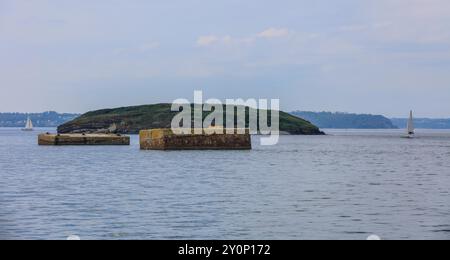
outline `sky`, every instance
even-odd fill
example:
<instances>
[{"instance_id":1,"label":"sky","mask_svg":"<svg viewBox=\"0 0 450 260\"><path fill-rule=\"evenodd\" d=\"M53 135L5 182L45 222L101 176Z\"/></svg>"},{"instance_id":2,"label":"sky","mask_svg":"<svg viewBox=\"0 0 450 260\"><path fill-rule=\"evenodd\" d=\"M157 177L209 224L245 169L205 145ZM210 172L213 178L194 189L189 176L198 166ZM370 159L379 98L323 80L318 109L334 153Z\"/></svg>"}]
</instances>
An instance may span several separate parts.
<instances>
[{"instance_id":1,"label":"sky","mask_svg":"<svg viewBox=\"0 0 450 260\"><path fill-rule=\"evenodd\" d=\"M181 98L193 99L193 90L203 90L205 98L279 98L282 110L335 111L380 114L392 117L407 117L411 108L420 117L450 117L450 0L266 0L99 0L93 1L81 0L0 0L0 112L36 112L52 110L60 112L85 112L97 109L166 102Z\"/></svg>"}]
</instances>

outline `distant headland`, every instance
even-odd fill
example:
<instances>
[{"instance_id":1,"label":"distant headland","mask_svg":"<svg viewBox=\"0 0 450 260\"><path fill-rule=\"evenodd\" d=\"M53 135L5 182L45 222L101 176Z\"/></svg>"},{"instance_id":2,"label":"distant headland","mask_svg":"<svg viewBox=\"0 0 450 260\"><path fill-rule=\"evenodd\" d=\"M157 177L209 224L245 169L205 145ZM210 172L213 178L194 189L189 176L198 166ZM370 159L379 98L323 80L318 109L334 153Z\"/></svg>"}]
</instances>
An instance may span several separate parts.
<instances>
[{"instance_id":1,"label":"distant headland","mask_svg":"<svg viewBox=\"0 0 450 260\"><path fill-rule=\"evenodd\" d=\"M382 115L361 114L338 112L321 112L299 111L295 111L290 113L306 120L307 120L322 129L404 129L407 125L408 118L388 118ZM416 128L427 129L450 129L450 118L446 119L422 118L414 118L414 124Z\"/></svg>"},{"instance_id":2,"label":"distant headland","mask_svg":"<svg viewBox=\"0 0 450 260\"><path fill-rule=\"evenodd\" d=\"M420 118L414 118L414 124L416 128L423 129L450 129L450 118L448 119L440 119ZM398 126L400 128L404 128L407 124L408 119L406 118L392 118L391 121L392 121L394 125Z\"/></svg>"},{"instance_id":3,"label":"distant headland","mask_svg":"<svg viewBox=\"0 0 450 260\"><path fill-rule=\"evenodd\" d=\"M0 127L24 127L29 117L33 123L34 127L56 127L64 123L74 119L81 114L69 113L59 113L52 111L47 112L39 113L0 113Z\"/></svg>"},{"instance_id":4,"label":"distant headland","mask_svg":"<svg viewBox=\"0 0 450 260\"><path fill-rule=\"evenodd\" d=\"M334 113L330 112L312 112L296 111L291 113L294 115L303 118L311 122L321 128L336 129L395 129L400 128L393 124L391 120L382 115L360 114L355 114L338 112Z\"/></svg>"}]
</instances>

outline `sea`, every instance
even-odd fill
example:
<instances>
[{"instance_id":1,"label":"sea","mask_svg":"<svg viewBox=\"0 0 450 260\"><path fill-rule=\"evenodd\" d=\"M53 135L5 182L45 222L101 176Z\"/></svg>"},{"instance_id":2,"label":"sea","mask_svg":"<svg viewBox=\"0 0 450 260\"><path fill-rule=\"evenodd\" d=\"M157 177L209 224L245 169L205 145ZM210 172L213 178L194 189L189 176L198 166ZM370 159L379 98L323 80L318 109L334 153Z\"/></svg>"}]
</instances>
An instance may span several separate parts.
<instances>
[{"instance_id":1,"label":"sea","mask_svg":"<svg viewBox=\"0 0 450 260\"><path fill-rule=\"evenodd\" d=\"M15 128L0 128L0 239L63 240L74 236L84 240L94 239L107 240L144 239L192 239L196 240L219 239L231 240L240 239L309 240L313 239L364 240L373 235L385 240L406 239L450 239L450 131L419 130L415 139L401 138L403 130L326 130L326 136L282 136L277 146L259 146L259 137L253 137L253 151L140 151L138 136L131 136L131 146L37 146L37 133L55 131L55 129L37 129L33 132L23 132Z\"/></svg>"}]
</instances>

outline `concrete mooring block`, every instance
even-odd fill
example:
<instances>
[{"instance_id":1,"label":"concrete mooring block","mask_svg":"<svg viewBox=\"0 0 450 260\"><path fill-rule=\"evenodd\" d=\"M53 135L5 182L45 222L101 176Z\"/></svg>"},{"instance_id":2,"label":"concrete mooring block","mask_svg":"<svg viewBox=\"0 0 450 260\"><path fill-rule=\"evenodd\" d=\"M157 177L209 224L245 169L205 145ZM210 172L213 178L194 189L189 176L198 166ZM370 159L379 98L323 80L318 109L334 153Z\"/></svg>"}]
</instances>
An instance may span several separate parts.
<instances>
[{"instance_id":1,"label":"concrete mooring block","mask_svg":"<svg viewBox=\"0 0 450 260\"><path fill-rule=\"evenodd\" d=\"M140 148L143 150L252 150L251 140L251 136L248 132L245 134L207 134L204 132L198 135L194 134L182 135L175 135L171 129L154 129L150 130L144 130L140 131Z\"/></svg>"},{"instance_id":2,"label":"concrete mooring block","mask_svg":"<svg viewBox=\"0 0 450 260\"><path fill-rule=\"evenodd\" d=\"M126 136L111 134L40 134L38 137L38 144L41 145L130 145L130 137Z\"/></svg>"}]
</instances>

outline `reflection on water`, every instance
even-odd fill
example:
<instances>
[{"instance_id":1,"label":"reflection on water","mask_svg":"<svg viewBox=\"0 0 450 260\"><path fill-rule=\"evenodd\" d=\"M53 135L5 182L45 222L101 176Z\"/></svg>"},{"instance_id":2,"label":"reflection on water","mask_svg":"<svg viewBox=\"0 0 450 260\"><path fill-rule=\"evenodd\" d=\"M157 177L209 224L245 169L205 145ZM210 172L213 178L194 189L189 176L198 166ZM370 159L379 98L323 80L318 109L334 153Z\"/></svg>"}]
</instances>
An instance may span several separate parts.
<instances>
[{"instance_id":1,"label":"reflection on water","mask_svg":"<svg viewBox=\"0 0 450 260\"><path fill-rule=\"evenodd\" d=\"M36 132L28 133L13 129L0 129L0 239L64 239L70 235L77 235L84 239L364 239L374 233L385 239L450 239L450 159L450 132L419 130L418 138L412 140L399 138L402 132L392 131L328 131L329 136L282 136L279 146L261 147L256 137L253 151L139 151L138 137L133 135L131 147L40 147L36 145Z\"/></svg>"}]
</instances>

